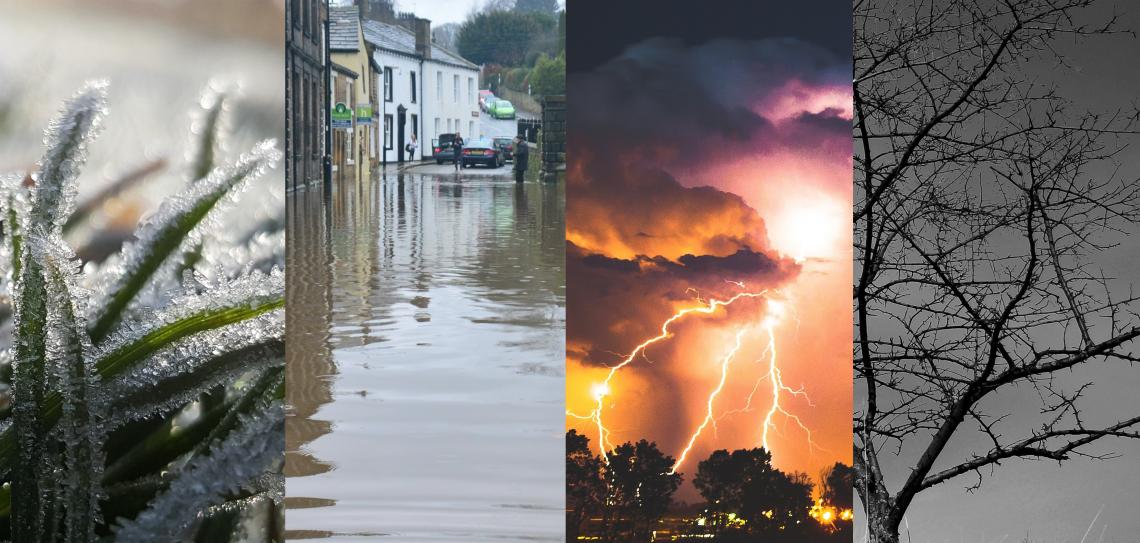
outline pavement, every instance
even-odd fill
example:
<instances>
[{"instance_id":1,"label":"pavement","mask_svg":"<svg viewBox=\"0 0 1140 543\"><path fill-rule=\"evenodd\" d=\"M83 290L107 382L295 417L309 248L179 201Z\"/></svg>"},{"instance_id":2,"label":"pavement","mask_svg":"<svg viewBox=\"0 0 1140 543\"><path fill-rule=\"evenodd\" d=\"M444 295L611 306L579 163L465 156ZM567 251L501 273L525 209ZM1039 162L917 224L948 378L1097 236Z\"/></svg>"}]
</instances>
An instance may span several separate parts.
<instances>
[{"instance_id":1,"label":"pavement","mask_svg":"<svg viewBox=\"0 0 1140 543\"><path fill-rule=\"evenodd\" d=\"M400 170L400 173L409 173L431 175L446 175L458 173L453 164L449 163L445 163L441 165L437 164L433 161L425 161L403 166ZM503 166L496 168L492 168L485 166L477 166L465 168L460 170L464 177L513 177L513 163L509 162Z\"/></svg>"},{"instance_id":2,"label":"pavement","mask_svg":"<svg viewBox=\"0 0 1140 543\"><path fill-rule=\"evenodd\" d=\"M480 127L481 135L488 138L503 137L513 137L518 134L517 119L494 119L484 113L480 118ZM449 162L439 165L431 158L404 164L399 169L399 173L409 173L433 175L441 175L452 174L456 172L454 165ZM500 176L513 177L513 162L507 162L504 166L497 168L491 168L484 166L478 166L462 169L464 176L479 177L491 177ZM519 118L536 118L535 114L523 111L518 111Z\"/></svg>"}]
</instances>

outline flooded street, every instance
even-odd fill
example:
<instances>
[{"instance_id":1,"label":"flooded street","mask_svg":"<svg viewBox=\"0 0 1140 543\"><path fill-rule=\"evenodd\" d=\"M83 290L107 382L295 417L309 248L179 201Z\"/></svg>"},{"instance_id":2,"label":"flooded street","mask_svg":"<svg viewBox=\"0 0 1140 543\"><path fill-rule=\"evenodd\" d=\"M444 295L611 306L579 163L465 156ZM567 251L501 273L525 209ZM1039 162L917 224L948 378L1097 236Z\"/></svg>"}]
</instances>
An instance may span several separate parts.
<instances>
[{"instance_id":1,"label":"flooded street","mask_svg":"<svg viewBox=\"0 0 1140 543\"><path fill-rule=\"evenodd\" d=\"M514 183L504 177L391 174L360 187L338 186L327 196L317 189L288 196L288 400L291 407L287 424L287 537L293 539L333 538L338 541L562 541L564 526L563 360L564 356L564 200L562 184Z\"/></svg>"}]
</instances>

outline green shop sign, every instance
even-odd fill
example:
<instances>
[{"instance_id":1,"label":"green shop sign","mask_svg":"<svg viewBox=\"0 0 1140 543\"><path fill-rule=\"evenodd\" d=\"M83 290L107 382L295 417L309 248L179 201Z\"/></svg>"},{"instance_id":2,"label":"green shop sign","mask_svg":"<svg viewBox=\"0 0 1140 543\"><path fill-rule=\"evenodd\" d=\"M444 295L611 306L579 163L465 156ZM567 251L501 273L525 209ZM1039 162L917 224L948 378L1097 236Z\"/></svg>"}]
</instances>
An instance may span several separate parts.
<instances>
[{"instance_id":1,"label":"green shop sign","mask_svg":"<svg viewBox=\"0 0 1140 543\"><path fill-rule=\"evenodd\" d=\"M371 124L372 122L373 112L371 104L358 104L356 110L356 116L358 124Z\"/></svg>"},{"instance_id":2,"label":"green shop sign","mask_svg":"<svg viewBox=\"0 0 1140 543\"><path fill-rule=\"evenodd\" d=\"M331 122L331 127L335 129L352 129L353 114L352 110L343 102L337 102L332 110L330 118Z\"/></svg>"}]
</instances>

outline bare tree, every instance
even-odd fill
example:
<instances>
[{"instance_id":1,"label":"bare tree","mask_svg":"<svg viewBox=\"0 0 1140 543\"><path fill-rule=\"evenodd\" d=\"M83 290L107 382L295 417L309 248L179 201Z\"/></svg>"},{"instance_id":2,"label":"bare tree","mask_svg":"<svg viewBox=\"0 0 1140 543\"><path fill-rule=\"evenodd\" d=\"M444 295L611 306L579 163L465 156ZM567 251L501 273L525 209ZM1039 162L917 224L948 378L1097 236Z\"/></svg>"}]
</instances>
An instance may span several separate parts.
<instances>
[{"instance_id":1,"label":"bare tree","mask_svg":"<svg viewBox=\"0 0 1140 543\"><path fill-rule=\"evenodd\" d=\"M1135 296L1098 270L1097 261L1140 218L1140 184L1119 175L1115 159L1134 130L1135 114L1079 111L1042 74L1066 60L1061 45L1119 33L1132 45L1134 37L1117 31L1115 18L1095 21L1097 0L857 0L855 4L854 126L855 146L855 376L859 404L854 415L856 488L866 512L871 542L898 542L900 523L917 493L963 475L972 489L981 483L983 473L1010 459L1065 460L1076 455L1105 457L1104 449L1089 446L1106 438L1140 438L1140 415L1104 421L1082 412L1082 396L1093 383L1080 377L1088 366L1140 362L1133 350L1138 336ZM971 453L953 458L945 449L951 438L977 444ZM910 467L899 481L886 481L879 461ZM1034 390L1031 402L1010 401Z\"/></svg>"}]
</instances>

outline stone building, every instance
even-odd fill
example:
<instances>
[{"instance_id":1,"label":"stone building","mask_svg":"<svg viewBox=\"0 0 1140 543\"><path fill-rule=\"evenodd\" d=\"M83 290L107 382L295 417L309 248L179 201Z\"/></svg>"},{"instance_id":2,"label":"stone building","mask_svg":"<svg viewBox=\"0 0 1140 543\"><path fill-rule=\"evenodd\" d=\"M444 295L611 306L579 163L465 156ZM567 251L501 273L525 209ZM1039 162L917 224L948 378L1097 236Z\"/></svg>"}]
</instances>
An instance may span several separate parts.
<instances>
[{"instance_id":1,"label":"stone building","mask_svg":"<svg viewBox=\"0 0 1140 543\"><path fill-rule=\"evenodd\" d=\"M325 2L316 0L287 0L285 19L286 104L285 171L287 190L292 190L323 179L322 158L325 154L324 143L325 111L324 100L327 90L325 79L325 22L328 14Z\"/></svg>"}]
</instances>

